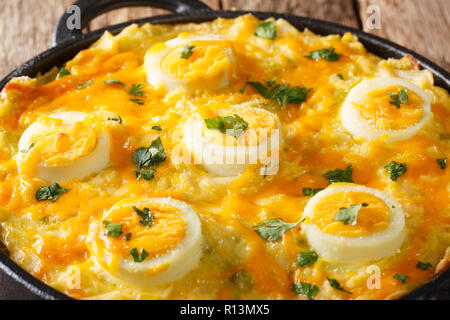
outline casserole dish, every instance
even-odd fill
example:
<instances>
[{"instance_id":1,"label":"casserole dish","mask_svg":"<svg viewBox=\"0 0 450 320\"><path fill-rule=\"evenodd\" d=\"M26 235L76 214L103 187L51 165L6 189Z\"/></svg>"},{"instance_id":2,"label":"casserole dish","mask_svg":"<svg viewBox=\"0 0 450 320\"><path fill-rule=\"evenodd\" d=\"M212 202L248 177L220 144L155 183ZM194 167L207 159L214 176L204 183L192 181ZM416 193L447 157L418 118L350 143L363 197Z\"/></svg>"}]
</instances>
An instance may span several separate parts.
<instances>
[{"instance_id":1,"label":"casserole dish","mask_svg":"<svg viewBox=\"0 0 450 320\"><path fill-rule=\"evenodd\" d=\"M209 21L219 17L236 17L248 12L221 11L213 12L199 2L191 1L174 2L168 1L162 3L150 1L99 1L91 8L88 1L81 1L76 4L81 8L82 25L86 25L93 17L108 10L127 5L154 5L178 12L178 15L171 15L139 20L130 22L141 24L145 22L170 24L190 22L198 22ZM353 29L311 19L270 13L251 12L257 17L261 19L272 17L285 19L299 29L308 28L317 33L324 34L351 32L359 37L369 51L382 57L400 57L406 54L411 54L426 68L434 73L436 84L448 90L449 86L449 78L448 73L421 57L405 49L388 42ZM93 43L106 29L83 35L77 30L69 32L64 25L68 17L66 14L60 21L55 31L54 40L55 47L23 65L1 82L1 88L13 77L24 75L33 76L38 72L46 71L55 65L61 65L81 50ZM44 285L26 273L7 258L1 255L2 269L24 284L32 291L44 298L61 298L66 297ZM448 270L426 285L403 298L445 298L449 288ZM106 28L115 35L130 23L128 23Z\"/></svg>"}]
</instances>

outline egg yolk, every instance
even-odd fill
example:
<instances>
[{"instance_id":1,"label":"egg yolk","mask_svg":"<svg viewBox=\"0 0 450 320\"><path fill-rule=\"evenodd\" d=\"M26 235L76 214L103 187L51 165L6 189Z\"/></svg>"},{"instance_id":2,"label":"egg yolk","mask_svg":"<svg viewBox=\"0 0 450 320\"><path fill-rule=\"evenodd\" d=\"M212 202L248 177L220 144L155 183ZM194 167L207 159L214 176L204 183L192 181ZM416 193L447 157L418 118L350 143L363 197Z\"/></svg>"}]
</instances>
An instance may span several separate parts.
<instances>
[{"instance_id":1,"label":"egg yolk","mask_svg":"<svg viewBox=\"0 0 450 320\"><path fill-rule=\"evenodd\" d=\"M390 218L390 210L383 200L369 193L352 191L342 192L329 195L321 199L314 208L314 213L310 220L313 223L323 232L335 235L349 237L358 237L367 235L381 231L388 227ZM356 218L356 224L352 225L352 223L346 224L342 221L336 221L335 218L341 208L351 208L352 205L360 205L364 203L368 206L361 206Z\"/></svg>"},{"instance_id":2,"label":"egg yolk","mask_svg":"<svg viewBox=\"0 0 450 320\"><path fill-rule=\"evenodd\" d=\"M361 103L355 103L355 108L359 111L361 116L371 127L384 130L401 130L413 126L422 119L423 115L422 106L424 102L416 93L411 90L408 90L408 99L406 103L400 105L400 108L390 102L393 98L388 94L397 95L403 87L399 86L391 86L381 89L371 91Z\"/></svg>"},{"instance_id":3,"label":"egg yolk","mask_svg":"<svg viewBox=\"0 0 450 320\"><path fill-rule=\"evenodd\" d=\"M46 166L56 166L71 162L86 156L94 150L97 142L98 133L94 128L82 122L77 122L71 125L65 124L61 119L45 118L38 122L46 128L35 134L31 137L32 147L25 155L24 167L27 167L27 163L30 165L36 163L40 163Z\"/></svg>"},{"instance_id":4,"label":"egg yolk","mask_svg":"<svg viewBox=\"0 0 450 320\"><path fill-rule=\"evenodd\" d=\"M173 78L184 80L190 83L198 83L199 86L205 85L205 81L210 87L213 81L217 86L223 81L224 73L228 72L232 64L231 57L231 48L221 41L211 41L203 40L201 41L192 41L186 45L193 46L191 55L186 58L182 58L182 52L185 46L179 46L169 51L161 60L161 69Z\"/></svg>"},{"instance_id":5,"label":"egg yolk","mask_svg":"<svg viewBox=\"0 0 450 320\"><path fill-rule=\"evenodd\" d=\"M209 112L204 112L203 118L228 117L238 116L248 123L248 127L239 137L235 138L233 136L221 133L216 130L205 129L204 132L205 139L216 144L227 146L253 146L258 144L262 141L269 138L273 131L277 126L276 119L265 110L246 106L241 106L235 108L220 110L216 112L209 110Z\"/></svg>"},{"instance_id":6,"label":"egg yolk","mask_svg":"<svg viewBox=\"0 0 450 320\"><path fill-rule=\"evenodd\" d=\"M146 260L150 260L154 258L165 254L174 249L183 239L186 233L187 226L182 212L178 209L167 204L149 203L144 206L140 205L134 206L138 209L145 212L144 208L149 209L150 213L154 218L150 225L143 225L139 222L143 220L131 206L126 206L120 207L110 212L104 220L122 224L122 236L115 238L107 236L103 238L106 242L106 251L113 252L126 259L131 259L130 250L136 247L140 253L143 248L148 254ZM129 240L126 239L125 234L130 234Z\"/></svg>"}]
</instances>

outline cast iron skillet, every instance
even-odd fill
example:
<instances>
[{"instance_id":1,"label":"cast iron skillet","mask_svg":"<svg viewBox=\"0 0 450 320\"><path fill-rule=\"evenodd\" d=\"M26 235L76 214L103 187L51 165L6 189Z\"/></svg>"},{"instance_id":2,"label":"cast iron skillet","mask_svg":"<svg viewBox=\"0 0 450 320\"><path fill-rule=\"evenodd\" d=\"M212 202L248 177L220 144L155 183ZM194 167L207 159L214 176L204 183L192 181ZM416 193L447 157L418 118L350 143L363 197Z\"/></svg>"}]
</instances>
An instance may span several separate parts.
<instances>
[{"instance_id":1,"label":"cast iron skillet","mask_svg":"<svg viewBox=\"0 0 450 320\"><path fill-rule=\"evenodd\" d=\"M102 35L106 29L115 34L132 23L142 24L148 22L155 24L171 24L210 21L218 17L232 18L243 14L250 13L261 19L272 17L285 19L302 31L306 27L318 34L342 34L349 31L357 36L369 51L384 58L392 57L399 58L407 54L412 55L420 62L421 66L431 71L434 75L436 84L450 91L450 74L427 59L405 48L388 41L352 28L324 21L304 17L268 12L226 11L214 11L198 0L81 0L75 3L81 11L81 28L85 27L91 20L101 14L114 9L127 6L150 6L165 9L176 13L149 18L130 21L85 34L80 30L68 30L66 22L75 11L68 10L61 18L55 28L52 41L53 47L20 66L0 82L0 91L12 77L23 76L33 77L39 72L45 72L55 66L60 66L75 56L79 51L88 47ZM70 298L41 282L22 269L0 251L0 269L5 273L0 275L3 284L2 288L8 287L8 293L17 298L70 299ZM403 297L400 299L450 299L450 268L428 283ZM6 280L5 274L13 279Z\"/></svg>"}]
</instances>

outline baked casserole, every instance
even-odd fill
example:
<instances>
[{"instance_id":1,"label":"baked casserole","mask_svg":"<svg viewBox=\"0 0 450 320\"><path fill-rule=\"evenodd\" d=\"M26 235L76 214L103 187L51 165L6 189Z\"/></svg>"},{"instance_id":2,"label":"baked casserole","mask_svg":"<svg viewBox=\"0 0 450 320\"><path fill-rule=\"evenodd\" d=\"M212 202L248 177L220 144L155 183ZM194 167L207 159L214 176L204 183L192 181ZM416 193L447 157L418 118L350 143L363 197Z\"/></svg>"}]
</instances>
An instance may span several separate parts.
<instances>
[{"instance_id":1,"label":"baked casserole","mask_svg":"<svg viewBox=\"0 0 450 320\"><path fill-rule=\"evenodd\" d=\"M395 299L413 290L446 269L450 259L450 170L446 167L450 148L450 97L444 89L434 86L432 73L421 69L412 57L385 60L370 54L353 34L319 36L306 29L302 33L283 19L261 21L249 14L240 17L196 24L129 26L116 36L106 32L91 48L81 51L62 67L35 78L14 78L0 92L0 239L11 259L41 281L76 299Z\"/></svg>"}]
</instances>

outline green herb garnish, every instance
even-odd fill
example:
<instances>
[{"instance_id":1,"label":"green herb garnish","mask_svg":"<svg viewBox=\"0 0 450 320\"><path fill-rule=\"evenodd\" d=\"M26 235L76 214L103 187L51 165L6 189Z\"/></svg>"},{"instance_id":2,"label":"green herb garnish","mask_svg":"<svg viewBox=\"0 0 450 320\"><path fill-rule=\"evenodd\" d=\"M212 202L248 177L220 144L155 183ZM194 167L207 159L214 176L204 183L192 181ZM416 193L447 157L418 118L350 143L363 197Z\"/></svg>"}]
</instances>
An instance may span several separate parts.
<instances>
[{"instance_id":1,"label":"green herb garnish","mask_svg":"<svg viewBox=\"0 0 450 320\"><path fill-rule=\"evenodd\" d=\"M344 80L344 78L342 74L336 74L336 76L340 78L342 80Z\"/></svg>"},{"instance_id":2,"label":"green herb garnish","mask_svg":"<svg viewBox=\"0 0 450 320\"><path fill-rule=\"evenodd\" d=\"M318 259L318 254L314 251L310 252L300 252L297 256L296 262L295 265L305 267L313 265Z\"/></svg>"},{"instance_id":3,"label":"green herb garnish","mask_svg":"<svg viewBox=\"0 0 450 320\"><path fill-rule=\"evenodd\" d=\"M350 208L341 207L337 213L335 215L334 221L340 221L344 222L345 225L351 224L352 226L356 225L357 221L357 217L359 212L362 207L367 207L368 205L367 203L363 203L359 205L350 205Z\"/></svg>"},{"instance_id":4,"label":"green herb garnish","mask_svg":"<svg viewBox=\"0 0 450 320\"><path fill-rule=\"evenodd\" d=\"M41 186L37 191L35 196L37 201L41 201L50 200L51 202L55 202L60 196L69 191L69 189L66 189L62 187L57 183L56 182L49 186Z\"/></svg>"},{"instance_id":5,"label":"green herb garnish","mask_svg":"<svg viewBox=\"0 0 450 320\"><path fill-rule=\"evenodd\" d=\"M387 94L391 97L391 100L389 102L390 104L395 105L397 109L399 109L401 104L404 104L408 102L408 89L406 88L402 88L399 92L398 94L391 93L391 92Z\"/></svg>"},{"instance_id":6,"label":"green herb garnish","mask_svg":"<svg viewBox=\"0 0 450 320\"><path fill-rule=\"evenodd\" d=\"M225 133L237 138L246 130L249 124L242 118L239 115L235 114L233 116L229 116L212 118L204 119L206 125L208 129L215 130L225 134Z\"/></svg>"},{"instance_id":7,"label":"green herb garnish","mask_svg":"<svg viewBox=\"0 0 450 320\"><path fill-rule=\"evenodd\" d=\"M83 89L89 87L94 81L92 80L91 80L87 81L87 82L83 84L79 84L77 87L77 89Z\"/></svg>"},{"instance_id":8,"label":"green herb garnish","mask_svg":"<svg viewBox=\"0 0 450 320\"><path fill-rule=\"evenodd\" d=\"M408 276L406 275L404 275L396 273L393 277L395 279L402 283L406 283Z\"/></svg>"},{"instance_id":9,"label":"green herb garnish","mask_svg":"<svg viewBox=\"0 0 450 320\"><path fill-rule=\"evenodd\" d=\"M131 239L132 233L127 233L125 236L126 241L129 241Z\"/></svg>"},{"instance_id":10,"label":"green herb garnish","mask_svg":"<svg viewBox=\"0 0 450 320\"><path fill-rule=\"evenodd\" d=\"M331 184L341 182L345 182L354 183L354 181L352 177L353 169L352 165L350 164L349 163L345 170L339 169L333 170L335 171L330 171L324 174L323 176L328 179L329 179L330 183Z\"/></svg>"},{"instance_id":11,"label":"green herb garnish","mask_svg":"<svg viewBox=\"0 0 450 320\"><path fill-rule=\"evenodd\" d=\"M28 153L31 149L32 148L33 148L35 144L34 142L30 142L32 143L25 149L20 150L21 153Z\"/></svg>"},{"instance_id":12,"label":"green herb garnish","mask_svg":"<svg viewBox=\"0 0 450 320\"><path fill-rule=\"evenodd\" d=\"M138 170L134 171L134 172L136 176L137 180L141 180L141 178L145 180L151 180L154 178L154 174L156 171L156 170L152 168L149 168L147 169Z\"/></svg>"},{"instance_id":13,"label":"green herb garnish","mask_svg":"<svg viewBox=\"0 0 450 320\"><path fill-rule=\"evenodd\" d=\"M303 188L302 191L304 196L313 196L324 189L321 188L314 188L316 189L310 188Z\"/></svg>"},{"instance_id":14,"label":"green herb garnish","mask_svg":"<svg viewBox=\"0 0 450 320\"><path fill-rule=\"evenodd\" d=\"M194 45L185 45L185 46L182 50L180 57L183 59L189 59L191 56L195 47Z\"/></svg>"},{"instance_id":15,"label":"green herb garnish","mask_svg":"<svg viewBox=\"0 0 450 320\"><path fill-rule=\"evenodd\" d=\"M144 88L144 84L132 84L130 88L124 83L118 80L114 79L109 79L105 81L104 80L104 84L117 84L123 86L128 94L138 96L144 97L146 96L142 89ZM141 100L137 99L130 99L130 101L134 102L140 105L144 103Z\"/></svg>"},{"instance_id":16,"label":"green herb garnish","mask_svg":"<svg viewBox=\"0 0 450 320\"><path fill-rule=\"evenodd\" d=\"M300 282L299 284L295 283L292 284L291 291L292 291L299 294L305 295L309 300L313 300L315 296L316 296L320 289L318 286L312 284Z\"/></svg>"},{"instance_id":17,"label":"green herb garnish","mask_svg":"<svg viewBox=\"0 0 450 320\"><path fill-rule=\"evenodd\" d=\"M285 232L290 230L294 228L298 225L305 220L304 218L299 221L295 223L287 223L280 218L272 219L253 226L251 227L257 229L254 231L264 239L270 242L280 239Z\"/></svg>"},{"instance_id":18,"label":"green herb garnish","mask_svg":"<svg viewBox=\"0 0 450 320\"><path fill-rule=\"evenodd\" d=\"M122 118L119 116L115 116L117 117L108 117L109 122L110 121L114 121L119 123L120 124L124 123L123 122Z\"/></svg>"},{"instance_id":19,"label":"green herb garnish","mask_svg":"<svg viewBox=\"0 0 450 320\"><path fill-rule=\"evenodd\" d=\"M416 266L417 269L426 270L427 270L432 267L432 264L430 263L426 263L419 261L418 262Z\"/></svg>"},{"instance_id":20,"label":"green herb garnish","mask_svg":"<svg viewBox=\"0 0 450 320\"><path fill-rule=\"evenodd\" d=\"M336 53L335 52L335 48L331 47L327 49L321 49L313 51L311 51L308 55L304 56L315 61L322 59L329 61L337 61L343 55Z\"/></svg>"},{"instance_id":21,"label":"green herb garnish","mask_svg":"<svg viewBox=\"0 0 450 320\"><path fill-rule=\"evenodd\" d=\"M133 161L138 169L142 169L143 167L154 166L164 161L166 157L162 143L160 137L159 137L153 141L149 147L141 147L136 150L132 157Z\"/></svg>"},{"instance_id":22,"label":"green herb garnish","mask_svg":"<svg viewBox=\"0 0 450 320\"><path fill-rule=\"evenodd\" d=\"M141 251L140 256L137 249L138 248L134 248L130 250L130 253L135 263L136 262L140 263L142 262L147 258L149 254L148 253L145 249L141 249Z\"/></svg>"},{"instance_id":23,"label":"green herb garnish","mask_svg":"<svg viewBox=\"0 0 450 320\"><path fill-rule=\"evenodd\" d=\"M106 235L109 236L110 236L114 238L118 238L122 233L122 230L123 224L114 223L109 221L103 221L104 227L105 225Z\"/></svg>"},{"instance_id":24,"label":"green herb garnish","mask_svg":"<svg viewBox=\"0 0 450 320\"><path fill-rule=\"evenodd\" d=\"M152 129L156 131L161 131L162 129L160 125L154 125L156 126L152 126Z\"/></svg>"},{"instance_id":25,"label":"green herb garnish","mask_svg":"<svg viewBox=\"0 0 450 320\"><path fill-rule=\"evenodd\" d=\"M134 211L136 212L141 219L139 222L142 226L146 226L149 227L152 225L155 218L154 217L151 213L149 209L150 208L143 208L143 210L138 209L137 207L133 206Z\"/></svg>"},{"instance_id":26,"label":"green herb garnish","mask_svg":"<svg viewBox=\"0 0 450 320\"><path fill-rule=\"evenodd\" d=\"M438 163L441 169L445 170L447 165L447 157L445 157L441 159L437 159L437 163Z\"/></svg>"},{"instance_id":27,"label":"green herb garnish","mask_svg":"<svg viewBox=\"0 0 450 320\"><path fill-rule=\"evenodd\" d=\"M331 287L335 289L339 290L343 292L351 294L352 293L348 291L343 288L337 280L333 279L327 277L327 279Z\"/></svg>"},{"instance_id":28,"label":"green herb garnish","mask_svg":"<svg viewBox=\"0 0 450 320\"><path fill-rule=\"evenodd\" d=\"M389 174L390 172L390 179L393 181L397 181L397 179L401 176L407 171L407 167L406 163L398 163L394 161L392 161L389 163L384 167Z\"/></svg>"},{"instance_id":29,"label":"green herb garnish","mask_svg":"<svg viewBox=\"0 0 450 320\"><path fill-rule=\"evenodd\" d=\"M127 93L133 95L137 96L144 97L146 96L142 89L143 89L144 85L142 84L133 84L132 83L131 88L127 88Z\"/></svg>"},{"instance_id":30,"label":"green herb garnish","mask_svg":"<svg viewBox=\"0 0 450 320\"><path fill-rule=\"evenodd\" d=\"M275 23L272 21L267 21L258 25L258 26L255 31L254 35L260 37L270 39L275 39L277 34L276 27Z\"/></svg>"},{"instance_id":31,"label":"green herb garnish","mask_svg":"<svg viewBox=\"0 0 450 320\"><path fill-rule=\"evenodd\" d=\"M66 68L62 67L57 75L56 79L59 79L69 75L71 75L71 74Z\"/></svg>"},{"instance_id":32,"label":"green herb garnish","mask_svg":"<svg viewBox=\"0 0 450 320\"><path fill-rule=\"evenodd\" d=\"M138 99L130 99L128 100L140 106L144 105L144 102L142 100Z\"/></svg>"},{"instance_id":33,"label":"green herb garnish","mask_svg":"<svg viewBox=\"0 0 450 320\"><path fill-rule=\"evenodd\" d=\"M302 88L298 86L295 86L291 88L289 84L276 84L276 77L266 81L266 87L263 83L251 81L245 82L250 85L261 94L264 98L269 99L275 100L280 106L284 106L287 104L301 104L306 100L308 92L313 89L307 88Z\"/></svg>"}]
</instances>

